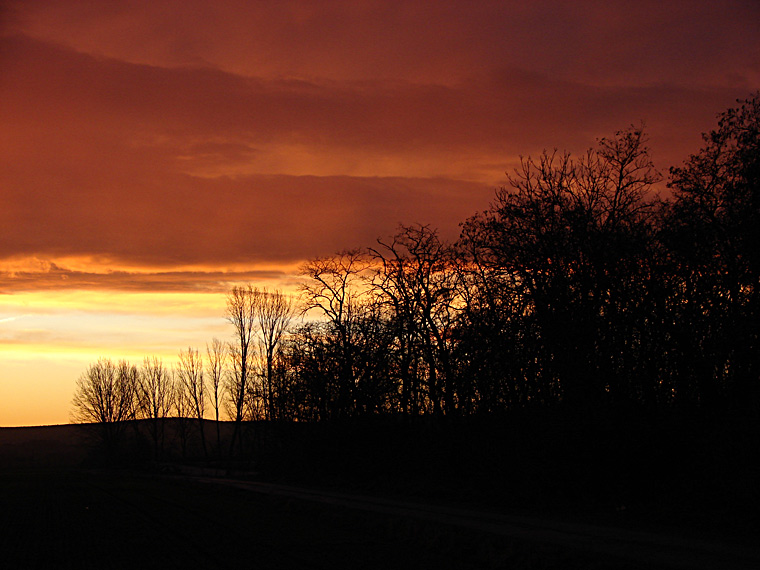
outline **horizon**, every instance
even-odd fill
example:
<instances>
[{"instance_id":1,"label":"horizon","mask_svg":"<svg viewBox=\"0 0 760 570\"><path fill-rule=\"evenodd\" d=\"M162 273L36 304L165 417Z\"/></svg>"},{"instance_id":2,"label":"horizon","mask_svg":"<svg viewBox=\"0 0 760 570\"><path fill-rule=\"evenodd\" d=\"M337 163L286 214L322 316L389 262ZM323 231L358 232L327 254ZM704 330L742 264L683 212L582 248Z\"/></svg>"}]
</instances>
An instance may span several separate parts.
<instances>
[{"instance_id":1,"label":"horizon","mask_svg":"<svg viewBox=\"0 0 760 570\"><path fill-rule=\"evenodd\" d=\"M2 142L0 256L0 427L68 425L76 379L98 358L127 359L139 365L144 357L157 356L170 365L182 348L204 349L214 336L225 340L233 333L225 319L225 291L238 282L295 292L300 264L393 235L399 224L428 223L449 240L457 238L460 223L488 206L522 156L537 156L545 149L567 150L575 156L632 124L644 124L655 164L667 181L667 168L680 165L702 147L701 134L715 128L718 114L760 89L760 5L751 1L626 4L540 2L531 4L449 2L432 8L424 3L295 2L277 8L233 2L222 7L201 2L131 3L102 2L84 8L62 1L10 2L0 8L0 138Z\"/></svg>"}]
</instances>

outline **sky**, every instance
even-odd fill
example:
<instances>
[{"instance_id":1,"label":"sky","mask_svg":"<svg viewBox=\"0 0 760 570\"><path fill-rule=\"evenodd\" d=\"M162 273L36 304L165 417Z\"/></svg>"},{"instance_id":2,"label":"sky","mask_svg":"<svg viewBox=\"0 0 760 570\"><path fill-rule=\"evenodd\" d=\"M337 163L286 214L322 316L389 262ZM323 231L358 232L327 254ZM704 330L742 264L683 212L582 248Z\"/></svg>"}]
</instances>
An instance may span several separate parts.
<instances>
[{"instance_id":1,"label":"sky","mask_svg":"<svg viewBox=\"0 0 760 570\"><path fill-rule=\"evenodd\" d=\"M448 239L457 239L459 222L484 209L520 159L557 147L577 154L632 124L645 126L655 163L663 174L700 149L701 134L715 127L717 114L760 89L760 3L755 0L593 1L426 1L364 0L251 2L246 0L218 1L0 0L0 426L67 424L76 378L100 356L140 363L145 356L159 356L170 364L181 348L203 348L214 336L226 340L232 333L224 318L225 292L235 282L295 292L299 266L309 259L371 244L394 233L399 224L428 223Z\"/></svg>"}]
</instances>

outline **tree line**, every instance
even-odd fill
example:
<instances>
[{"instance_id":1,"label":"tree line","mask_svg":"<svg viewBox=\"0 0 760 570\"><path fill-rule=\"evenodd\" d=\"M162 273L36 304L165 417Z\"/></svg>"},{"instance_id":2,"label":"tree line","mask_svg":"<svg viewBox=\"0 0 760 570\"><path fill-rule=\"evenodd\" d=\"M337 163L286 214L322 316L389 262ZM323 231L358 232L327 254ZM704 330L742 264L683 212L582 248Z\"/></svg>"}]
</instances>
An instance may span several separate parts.
<instances>
[{"instance_id":1,"label":"tree line","mask_svg":"<svg viewBox=\"0 0 760 570\"><path fill-rule=\"evenodd\" d=\"M318 422L373 416L444 420L497 414L534 407L563 406L581 411L624 405L659 410L685 409L758 415L760 362L760 92L720 115L717 128L704 136L703 148L669 172L667 199L656 195L663 178L653 165L643 127L631 127L602 140L580 157L554 151L524 159L486 210L462 222L460 238L451 244L427 225L400 226L396 234L369 246L311 260L302 267L299 299L246 285L232 288L227 296L227 318L234 332L231 342L211 341L204 356L193 348L183 351L173 372L155 358L147 358L142 366L98 360L79 378L73 403L74 420L108 424L107 438L117 438L129 419L144 418L156 450L160 449L164 417L195 418L199 431L210 414L217 420L216 443L220 447L219 414L233 421L234 430L227 444L231 453L242 444L241 426L247 421ZM203 446L213 438L201 431Z\"/></svg>"}]
</instances>

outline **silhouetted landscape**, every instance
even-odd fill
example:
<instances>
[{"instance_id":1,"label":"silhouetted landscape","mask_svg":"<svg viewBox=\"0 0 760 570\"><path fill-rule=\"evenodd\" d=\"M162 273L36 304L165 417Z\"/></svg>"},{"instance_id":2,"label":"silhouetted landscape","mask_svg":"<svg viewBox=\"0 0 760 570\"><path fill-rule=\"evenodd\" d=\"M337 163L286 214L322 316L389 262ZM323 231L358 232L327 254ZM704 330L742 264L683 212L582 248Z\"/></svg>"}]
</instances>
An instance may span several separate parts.
<instances>
[{"instance_id":1,"label":"silhouetted landscape","mask_svg":"<svg viewBox=\"0 0 760 570\"><path fill-rule=\"evenodd\" d=\"M754 542L760 527L760 96L756 94L720 115L717 128L704 136L703 148L664 177L653 166L644 129L635 126L604 139L579 158L555 151L524 159L507 187L497 190L489 208L462 222L460 240L448 244L428 225L401 226L395 235L302 265L300 298L247 285L233 287L226 299L232 341L211 340L204 350L183 349L173 370L149 355L140 365L100 358L79 377L71 409L77 425L0 429L6 557L12 567L138 567L228 567L238 563L267 567L561 568L752 567L760 558ZM735 546L700 557L696 545L669 559L646 549L602 548L603 534L575 548L540 535L523 538L504 521L464 525L464 510L528 516L554 521ZM446 519L440 510L422 521L420 503L458 509ZM354 507L369 495L388 501L371 512ZM318 502L298 498L295 489L314 489ZM266 494L242 482L273 485ZM665 181L669 196L655 194ZM334 493L349 493L344 506Z\"/></svg>"}]
</instances>

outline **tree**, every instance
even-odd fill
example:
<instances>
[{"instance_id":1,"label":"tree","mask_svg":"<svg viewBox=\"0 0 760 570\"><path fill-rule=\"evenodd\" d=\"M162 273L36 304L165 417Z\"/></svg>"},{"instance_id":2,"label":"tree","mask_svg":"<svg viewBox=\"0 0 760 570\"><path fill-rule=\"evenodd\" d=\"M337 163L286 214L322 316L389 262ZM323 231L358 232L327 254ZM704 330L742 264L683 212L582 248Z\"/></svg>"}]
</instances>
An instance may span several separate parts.
<instances>
[{"instance_id":1,"label":"tree","mask_svg":"<svg viewBox=\"0 0 760 570\"><path fill-rule=\"evenodd\" d=\"M274 381L274 368L276 351L294 315L292 300L281 292L277 290L270 292L265 288L257 297L258 301L256 309L258 329L260 336L260 349L263 359L263 393L265 405L265 418L271 420L279 418L279 411L277 407L277 388Z\"/></svg>"},{"instance_id":2,"label":"tree","mask_svg":"<svg viewBox=\"0 0 760 570\"><path fill-rule=\"evenodd\" d=\"M205 389L202 358L197 350L189 348L185 351L180 351L176 372L180 391L185 394L190 405L190 411L197 420L204 456L208 458L204 426L205 409L207 397Z\"/></svg>"},{"instance_id":3,"label":"tree","mask_svg":"<svg viewBox=\"0 0 760 570\"><path fill-rule=\"evenodd\" d=\"M160 460L164 450L165 428L166 418L170 416L174 404L173 400L174 394L173 380L170 371L165 368L161 359L155 357L145 357L139 377L139 416L147 420L147 427L154 444L154 460Z\"/></svg>"},{"instance_id":4,"label":"tree","mask_svg":"<svg viewBox=\"0 0 760 570\"><path fill-rule=\"evenodd\" d=\"M689 331L681 346L683 364L697 378L696 395L703 405L715 405L728 399L730 404L740 409L757 406L760 398L760 230L760 92L720 115L717 129L703 135L704 147L681 167L671 169L669 186L675 197L663 227L663 238L674 257L673 270L679 277L683 294L676 310Z\"/></svg>"},{"instance_id":5,"label":"tree","mask_svg":"<svg viewBox=\"0 0 760 570\"><path fill-rule=\"evenodd\" d=\"M310 261L301 268L301 275L309 279L300 286L304 313L314 310L325 321L320 329L322 340L327 343L323 348L328 349L335 365L333 370L335 377L329 382L335 386L335 400L331 402L328 413L332 417L352 416L356 408L356 386L359 373L356 356L359 349L357 343L357 325L363 310L362 305L368 301L369 289L367 282L371 263L366 254L358 250L348 250L329 258L320 258ZM310 333L316 332L311 328Z\"/></svg>"},{"instance_id":6,"label":"tree","mask_svg":"<svg viewBox=\"0 0 760 570\"><path fill-rule=\"evenodd\" d=\"M467 233L474 226L466 226L458 245L460 262L457 267L459 295L463 304L455 333L455 359L459 364L459 375L468 380L468 389L473 401L472 412L488 414L535 405L545 405L558 400L558 386L545 350L529 296L525 292L518 275L504 269L499 261L477 245L482 240Z\"/></svg>"},{"instance_id":7,"label":"tree","mask_svg":"<svg viewBox=\"0 0 760 570\"><path fill-rule=\"evenodd\" d=\"M75 393L72 403L72 421L79 423L92 423L96 425L102 442L108 453L114 453L119 445L127 422L135 418L138 389L138 369L124 361L115 364L109 359L101 358L87 369L77 380Z\"/></svg>"},{"instance_id":8,"label":"tree","mask_svg":"<svg viewBox=\"0 0 760 570\"><path fill-rule=\"evenodd\" d=\"M234 342L230 344L230 351L232 367L232 373L228 379L227 393L234 423L233 434L230 443L230 455L233 455L234 448L237 442L242 447L241 425L244 417L246 398L250 390L250 380L252 364L254 353L256 314L259 292L250 285L233 287L227 297L227 319L232 324L234 331Z\"/></svg>"},{"instance_id":9,"label":"tree","mask_svg":"<svg viewBox=\"0 0 760 570\"><path fill-rule=\"evenodd\" d=\"M172 406L176 422L177 434L179 437L182 457L186 459L187 455L188 442L190 434L190 418L194 413L192 400L183 382L179 379L177 375L173 375L172 388Z\"/></svg>"},{"instance_id":10,"label":"tree","mask_svg":"<svg viewBox=\"0 0 760 570\"><path fill-rule=\"evenodd\" d=\"M409 354L402 369L402 406L406 409L417 400L416 394L420 381L410 375L410 366L415 358L407 351L417 349L425 367L426 396L434 414L453 413L461 402L462 390L457 390L452 346L453 332L459 309L455 252L453 248L440 240L435 230L423 225L403 227L389 242L378 240L379 247L370 250L377 267L374 283L379 299L392 313L403 354Z\"/></svg>"},{"instance_id":11,"label":"tree","mask_svg":"<svg viewBox=\"0 0 760 570\"><path fill-rule=\"evenodd\" d=\"M217 338L213 338L211 344L206 344L207 360L207 373L206 377L208 382L207 392L210 396L211 403L214 410L214 414L216 426L217 444L217 451L221 451L220 416L220 409L222 398L224 381L226 373L226 365L228 353L226 345Z\"/></svg>"},{"instance_id":12,"label":"tree","mask_svg":"<svg viewBox=\"0 0 760 570\"><path fill-rule=\"evenodd\" d=\"M313 321L307 322L296 328L287 338L283 347L285 364L292 379L292 392L296 394L296 401L293 406L293 417L300 421L324 421L331 417L337 392L335 383L340 374L335 370L335 364L339 359L332 354L327 324Z\"/></svg>"},{"instance_id":13,"label":"tree","mask_svg":"<svg viewBox=\"0 0 760 570\"><path fill-rule=\"evenodd\" d=\"M542 360L559 382L563 400L577 406L593 406L608 398L623 399L632 396L625 366L633 361L633 354L625 344L633 326L640 332L646 328L646 314L633 306L641 293L636 290L647 273L647 245L653 232L651 228L655 206L652 187L659 177L651 162L642 128L631 128L610 139L601 139L597 147L575 161L570 155L544 152L538 159L524 159L519 170L510 179L510 187L499 190L489 211L468 221L464 229L464 238L473 244L479 259L486 260L513 283L516 291L528 301L525 309L535 320L546 355ZM630 322L626 333L612 327L615 317L639 319L636 323ZM627 355L624 364L618 354Z\"/></svg>"}]
</instances>

